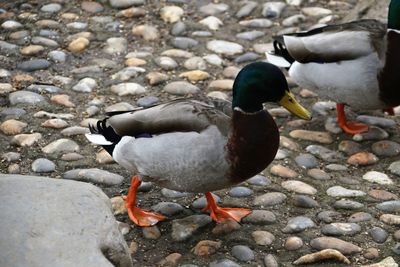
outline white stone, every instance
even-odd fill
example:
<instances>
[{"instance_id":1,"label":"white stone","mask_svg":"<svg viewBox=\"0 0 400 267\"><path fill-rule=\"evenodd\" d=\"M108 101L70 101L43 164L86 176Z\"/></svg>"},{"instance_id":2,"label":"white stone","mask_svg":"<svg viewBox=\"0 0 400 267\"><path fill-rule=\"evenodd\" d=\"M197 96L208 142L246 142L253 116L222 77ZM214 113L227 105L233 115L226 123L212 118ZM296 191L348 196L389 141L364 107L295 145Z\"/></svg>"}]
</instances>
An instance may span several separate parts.
<instances>
[{"instance_id":1,"label":"white stone","mask_svg":"<svg viewBox=\"0 0 400 267\"><path fill-rule=\"evenodd\" d=\"M378 183L376 184L386 185L393 184L393 181L385 174L380 172L374 171L370 171L365 174L364 174L362 178L372 183Z\"/></svg>"},{"instance_id":2,"label":"white stone","mask_svg":"<svg viewBox=\"0 0 400 267\"><path fill-rule=\"evenodd\" d=\"M201 24L206 26L211 30L218 30L221 25L222 27L223 23L219 18L213 16L209 16L204 19L198 22Z\"/></svg>"},{"instance_id":3,"label":"white stone","mask_svg":"<svg viewBox=\"0 0 400 267\"><path fill-rule=\"evenodd\" d=\"M111 86L111 91L114 93L120 95L118 96L135 95L141 94L146 92L146 89L142 86L140 84L134 83L122 83L115 85Z\"/></svg>"},{"instance_id":4,"label":"white stone","mask_svg":"<svg viewBox=\"0 0 400 267\"><path fill-rule=\"evenodd\" d=\"M184 10L181 8L177 6L164 6L160 11L160 15L161 17L165 22L172 23L179 21L181 17L184 13Z\"/></svg>"},{"instance_id":5,"label":"white stone","mask_svg":"<svg viewBox=\"0 0 400 267\"><path fill-rule=\"evenodd\" d=\"M232 55L239 54L243 52L243 46L237 43L221 40L212 40L207 43L207 49L208 49L216 53L222 54L225 55Z\"/></svg>"},{"instance_id":6,"label":"white stone","mask_svg":"<svg viewBox=\"0 0 400 267\"><path fill-rule=\"evenodd\" d=\"M287 190L290 191L301 194L313 195L317 193L317 189L303 182L295 180L288 180L290 181L286 181L282 182L281 186Z\"/></svg>"},{"instance_id":7,"label":"white stone","mask_svg":"<svg viewBox=\"0 0 400 267\"><path fill-rule=\"evenodd\" d=\"M366 195L366 193L362 191L358 190L353 190L345 188L341 186L334 186L327 189L329 190L326 191L329 196L336 197L355 197L362 196Z\"/></svg>"}]
</instances>

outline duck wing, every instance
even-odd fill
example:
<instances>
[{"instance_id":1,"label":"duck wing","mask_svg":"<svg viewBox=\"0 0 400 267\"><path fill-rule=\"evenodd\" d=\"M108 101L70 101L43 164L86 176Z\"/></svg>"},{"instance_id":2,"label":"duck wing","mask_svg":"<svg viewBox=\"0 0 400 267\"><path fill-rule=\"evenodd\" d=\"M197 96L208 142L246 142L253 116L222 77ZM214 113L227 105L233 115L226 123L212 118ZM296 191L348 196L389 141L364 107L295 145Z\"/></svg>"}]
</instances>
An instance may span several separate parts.
<instances>
[{"instance_id":1,"label":"duck wing","mask_svg":"<svg viewBox=\"0 0 400 267\"><path fill-rule=\"evenodd\" d=\"M314 29L306 32L302 32L275 37L275 46L284 46L287 50L292 58L301 63L308 63L312 62L321 63L328 63L337 62L345 60L353 60L376 52L380 58L384 55L385 49L385 44L384 39L387 29L386 25L376 20L370 19L366 20L362 20L336 25L330 25Z\"/></svg>"},{"instance_id":2,"label":"duck wing","mask_svg":"<svg viewBox=\"0 0 400 267\"><path fill-rule=\"evenodd\" d=\"M168 103L155 106L145 109L136 110L114 115L106 119L106 124L112 128L118 136L137 136L141 134L147 134L156 135L171 132L189 132L191 131L200 132L212 125L216 125L223 135L227 136L229 131L231 118L228 115L217 109L213 105L209 105L200 101L192 100L185 100L179 99Z\"/></svg>"}]
</instances>

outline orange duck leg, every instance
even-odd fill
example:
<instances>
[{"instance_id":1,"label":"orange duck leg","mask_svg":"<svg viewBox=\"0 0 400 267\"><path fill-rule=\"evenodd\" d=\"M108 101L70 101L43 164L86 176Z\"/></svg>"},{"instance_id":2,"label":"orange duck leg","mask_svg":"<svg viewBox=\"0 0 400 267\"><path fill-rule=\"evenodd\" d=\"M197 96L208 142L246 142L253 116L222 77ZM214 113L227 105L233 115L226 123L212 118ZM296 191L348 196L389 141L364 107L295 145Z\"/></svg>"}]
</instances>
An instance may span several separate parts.
<instances>
[{"instance_id":1,"label":"orange duck leg","mask_svg":"<svg viewBox=\"0 0 400 267\"><path fill-rule=\"evenodd\" d=\"M365 132L369 129L368 125L362 123L354 122L347 122L347 121L344 109L344 104L338 102L336 106L337 110L337 120L340 127L343 131L349 134L357 134Z\"/></svg>"}]
</instances>

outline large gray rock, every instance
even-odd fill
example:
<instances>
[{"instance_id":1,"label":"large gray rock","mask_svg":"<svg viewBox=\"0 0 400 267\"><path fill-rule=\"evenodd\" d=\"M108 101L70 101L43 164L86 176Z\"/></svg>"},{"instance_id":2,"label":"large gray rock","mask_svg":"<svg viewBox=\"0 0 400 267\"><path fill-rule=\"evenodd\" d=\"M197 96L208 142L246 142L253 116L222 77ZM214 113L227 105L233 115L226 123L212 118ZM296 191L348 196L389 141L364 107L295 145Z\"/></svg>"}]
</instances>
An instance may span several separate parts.
<instances>
[{"instance_id":1,"label":"large gray rock","mask_svg":"<svg viewBox=\"0 0 400 267\"><path fill-rule=\"evenodd\" d=\"M126 242L118 229L117 223L112 213L110 201L100 189L90 184L79 182L32 176L14 175L0 175L0 266L61 267L83 266L90 267L106 267L119 266L124 267L133 266Z\"/></svg>"}]
</instances>

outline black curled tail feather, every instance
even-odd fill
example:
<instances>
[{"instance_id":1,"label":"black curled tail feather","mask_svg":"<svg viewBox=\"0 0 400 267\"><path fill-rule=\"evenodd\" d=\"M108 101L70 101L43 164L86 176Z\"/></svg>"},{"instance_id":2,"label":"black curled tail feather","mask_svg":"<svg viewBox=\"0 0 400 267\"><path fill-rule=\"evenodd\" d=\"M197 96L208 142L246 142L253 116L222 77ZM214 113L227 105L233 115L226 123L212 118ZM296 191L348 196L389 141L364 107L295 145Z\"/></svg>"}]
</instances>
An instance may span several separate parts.
<instances>
[{"instance_id":1,"label":"black curled tail feather","mask_svg":"<svg viewBox=\"0 0 400 267\"><path fill-rule=\"evenodd\" d=\"M111 142L114 144L110 145L102 145L103 148L112 156L115 145L120 141L122 137L116 133L112 127L111 126L107 126L107 118L102 120L97 121L96 126L89 124L89 129L92 134L98 134L103 135L106 140Z\"/></svg>"},{"instance_id":2,"label":"black curled tail feather","mask_svg":"<svg viewBox=\"0 0 400 267\"><path fill-rule=\"evenodd\" d=\"M283 58L291 64L293 64L293 63L295 60L289 53L284 43L284 41L283 36L275 36L274 39L273 45L274 47L275 55L283 57Z\"/></svg>"}]
</instances>

